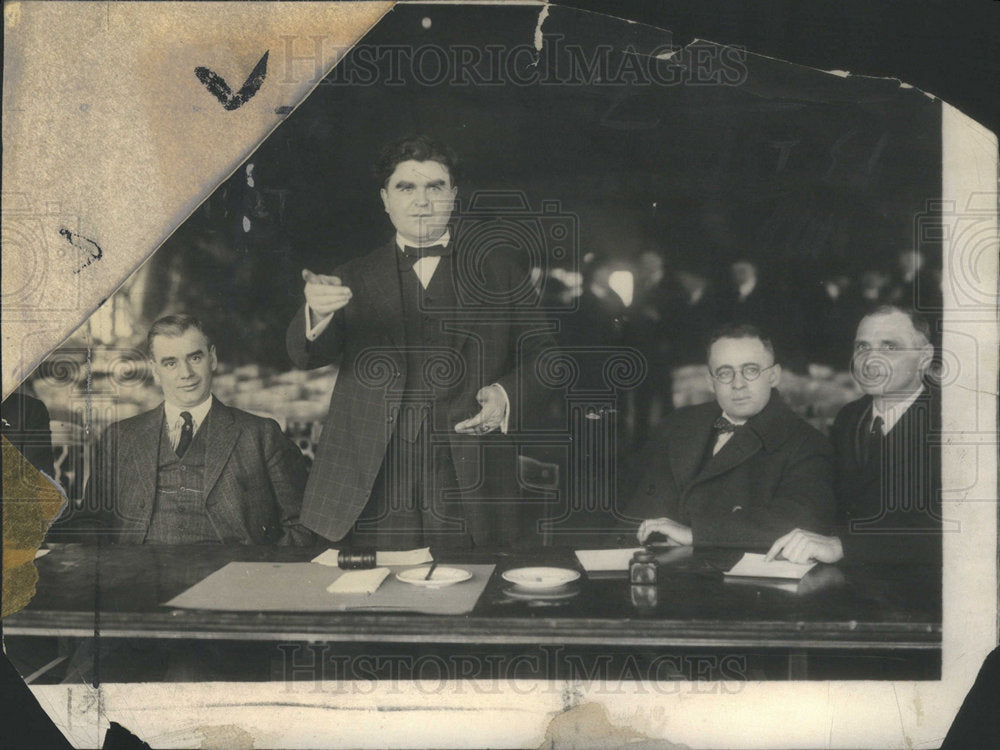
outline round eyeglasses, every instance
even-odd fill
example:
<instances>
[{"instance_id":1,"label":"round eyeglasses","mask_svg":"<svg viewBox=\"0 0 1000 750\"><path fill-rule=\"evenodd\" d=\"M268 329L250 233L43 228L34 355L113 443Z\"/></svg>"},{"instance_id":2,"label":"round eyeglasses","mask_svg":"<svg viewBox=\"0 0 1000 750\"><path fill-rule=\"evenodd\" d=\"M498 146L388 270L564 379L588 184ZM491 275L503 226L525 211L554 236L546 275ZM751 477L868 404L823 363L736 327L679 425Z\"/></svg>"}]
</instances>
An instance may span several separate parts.
<instances>
[{"instance_id":1,"label":"round eyeglasses","mask_svg":"<svg viewBox=\"0 0 1000 750\"><path fill-rule=\"evenodd\" d=\"M750 382L758 379L762 373L775 367L776 363L763 368L756 364L745 364L738 370L744 380ZM715 373L711 373L712 378L724 384L729 384L733 382L737 371L731 367L725 366L717 369Z\"/></svg>"}]
</instances>

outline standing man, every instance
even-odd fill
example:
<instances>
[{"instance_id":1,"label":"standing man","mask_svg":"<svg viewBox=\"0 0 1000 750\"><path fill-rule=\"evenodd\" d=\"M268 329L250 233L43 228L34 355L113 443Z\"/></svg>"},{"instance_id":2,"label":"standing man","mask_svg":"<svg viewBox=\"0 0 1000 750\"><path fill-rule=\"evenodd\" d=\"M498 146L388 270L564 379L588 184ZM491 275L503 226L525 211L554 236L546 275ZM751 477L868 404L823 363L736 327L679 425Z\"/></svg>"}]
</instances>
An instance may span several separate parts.
<instances>
[{"instance_id":1,"label":"standing man","mask_svg":"<svg viewBox=\"0 0 1000 750\"><path fill-rule=\"evenodd\" d=\"M304 457L283 434L277 423L225 405L210 392L217 363L216 351L200 320L188 315L170 315L153 322L146 340L154 379L163 391L164 403L152 410L110 425L101 437L86 489L87 508L100 508L102 525L116 542L158 544L222 543L304 545L312 542L312 534L297 522L306 475Z\"/></svg>"},{"instance_id":2,"label":"standing man","mask_svg":"<svg viewBox=\"0 0 1000 750\"><path fill-rule=\"evenodd\" d=\"M649 444L643 465L651 467L641 481L628 514L634 518L644 518L636 537L643 544L655 533L678 545L766 549L775 537L799 527L823 532L832 518L833 494L830 482L832 452L825 438L792 411L775 391L781 372L772 343L754 325L724 325L709 338L708 373L716 401L679 409L668 416L661 437Z\"/></svg>"},{"instance_id":3,"label":"standing man","mask_svg":"<svg viewBox=\"0 0 1000 750\"><path fill-rule=\"evenodd\" d=\"M524 406L535 357L552 342L547 335L531 335L520 321L526 306L523 292L531 270L503 251L466 243L449 226L457 194L454 153L445 145L423 135L394 142L383 149L375 169L384 208L396 232L392 241L324 276L303 270L305 302L287 329L287 348L294 365L304 369L337 363L337 380L305 494L302 521L326 539L393 549L429 544L456 548L509 545L532 531L521 523L515 447L505 434Z\"/></svg>"},{"instance_id":4,"label":"standing man","mask_svg":"<svg viewBox=\"0 0 1000 750\"><path fill-rule=\"evenodd\" d=\"M866 396L842 407L830 432L836 453L835 484L838 511L836 533L829 537L800 528L775 540L768 556L782 556L797 563L809 560L832 563L844 558L851 562L898 561L932 562L941 557L941 450L939 442L941 413L939 389L924 385L924 376L934 354L929 324L914 312L886 304L862 319L856 331L851 373Z\"/></svg>"}]
</instances>

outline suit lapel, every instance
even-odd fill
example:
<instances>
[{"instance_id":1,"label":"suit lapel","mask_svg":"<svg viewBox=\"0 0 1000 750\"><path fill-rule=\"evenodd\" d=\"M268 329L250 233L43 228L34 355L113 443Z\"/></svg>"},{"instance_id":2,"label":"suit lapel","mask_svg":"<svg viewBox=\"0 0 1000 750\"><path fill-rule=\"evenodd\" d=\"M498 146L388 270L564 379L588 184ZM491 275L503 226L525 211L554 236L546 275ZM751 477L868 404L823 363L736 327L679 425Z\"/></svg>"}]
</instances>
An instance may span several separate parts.
<instances>
[{"instance_id":1,"label":"suit lapel","mask_svg":"<svg viewBox=\"0 0 1000 750\"><path fill-rule=\"evenodd\" d=\"M762 448L762 443L760 438L752 428L744 427L736 432L718 453L710 458L695 478L694 482L702 482L729 471L742 463Z\"/></svg>"},{"instance_id":2,"label":"suit lapel","mask_svg":"<svg viewBox=\"0 0 1000 750\"><path fill-rule=\"evenodd\" d=\"M675 437L668 449L668 459L671 465L672 472L680 486L686 486L695 480L702 463L709 442L712 438L712 424L718 415L713 412L711 417L697 423L689 433L681 434Z\"/></svg>"},{"instance_id":3,"label":"suit lapel","mask_svg":"<svg viewBox=\"0 0 1000 750\"><path fill-rule=\"evenodd\" d=\"M208 497L217 482L222 471L237 441L240 431L231 413L230 409L219 401L215 400L206 421L204 439L206 443L205 456L204 497Z\"/></svg>"},{"instance_id":4,"label":"suit lapel","mask_svg":"<svg viewBox=\"0 0 1000 750\"><path fill-rule=\"evenodd\" d=\"M370 257L361 280L367 292L363 297L370 305L373 312L383 323L382 329L386 331L391 342L398 346L403 346L405 339L403 320L402 301L398 274L395 241L375 251Z\"/></svg>"},{"instance_id":5,"label":"suit lapel","mask_svg":"<svg viewBox=\"0 0 1000 750\"><path fill-rule=\"evenodd\" d=\"M119 445L119 449L128 451L134 477L126 484L135 487L138 496L152 499L156 492L156 483L161 435L164 428L164 409L162 404L157 408L139 416L134 435L130 435L124 445Z\"/></svg>"},{"instance_id":6,"label":"suit lapel","mask_svg":"<svg viewBox=\"0 0 1000 750\"><path fill-rule=\"evenodd\" d=\"M866 484L880 481L881 475L881 455L869 458L860 454L860 448L859 444L861 431L869 428L869 423L872 416L872 398L868 397L865 407L853 422L851 435L852 439L852 459L858 467L860 480Z\"/></svg>"},{"instance_id":7,"label":"suit lapel","mask_svg":"<svg viewBox=\"0 0 1000 750\"><path fill-rule=\"evenodd\" d=\"M447 293L451 301L448 309L441 316L442 330L446 337L445 342L446 346L455 350L458 355L464 359L463 349L469 344L472 338L459 313L461 305L457 279L458 268L457 261L458 248L449 255L443 257L431 281L429 288L434 287L443 294ZM449 272L446 283L451 288L445 289L444 280L440 272L445 269L445 263ZM441 286L435 286L436 279Z\"/></svg>"},{"instance_id":8,"label":"suit lapel","mask_svg":"<svg viewBox=\"0 0 1000 750\"><path fill-rule=\"evenodd\" d=\"M750 419L746 425L738 430L719 452L708 460L694 481L699 482L707 480L729 471L738 466L763 449L774 451L784 442L796 418L781 398L777 390L773 388L769 401L761 412Z\"/></svg>"}]
</instances>

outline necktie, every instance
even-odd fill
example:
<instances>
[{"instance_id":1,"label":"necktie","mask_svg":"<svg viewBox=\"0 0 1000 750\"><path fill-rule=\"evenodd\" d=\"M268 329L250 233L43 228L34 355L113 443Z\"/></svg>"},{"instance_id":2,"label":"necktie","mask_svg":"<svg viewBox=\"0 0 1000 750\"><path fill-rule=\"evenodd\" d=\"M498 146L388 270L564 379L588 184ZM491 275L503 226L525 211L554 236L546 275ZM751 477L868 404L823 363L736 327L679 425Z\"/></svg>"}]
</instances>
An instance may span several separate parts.
<instances>
[{"instance_id":1,"label":"necktie","mask_svg":"<svg viewBox=\"0 0 1000 750\"><path fill-rule=\"evenodd\" d=\"M181 434L177 445L175 451L178 457L183 457L192 442L193 436L193 423L192 416L189 412L185 411L180 413L180 415L184 422L181 430Z\"/></svg>"},{"instance_id":2,"label":"necktie","mask_svg":"<svg viewBox=\"0 0 1000 750\"><path fill-rule=\"evenodd\" d=\"M737 426L721 415L713 424L713 430L720 434L736 432Z\"/></svg>"},{"instance_id":3,"label":"necktie","mask_svg":"<svg viewBox=\"0 0 1000 750\"><path fill-rule=\"evenodd\" d=\"M405 265L411 268L417 260L426 257L439 257L451 254L451 247L446 247L440 244L421 247L415 247L407 245L402 249L402 255L405 260Z\"/></svg>"},{"instance_id":4,"label":"necktie","mask_svg":"<svg viewBox=\"0 0 1000 750\"><path fill-rule=\"evenodd\" d=\"M871 421L870 428L862 432L862 446L861 455L863 465L867 465L872 460L876 458L879 454L883 437L883 431L882 429L884 422L881 416L876 416Z\"/></svg>"}]
</instances>

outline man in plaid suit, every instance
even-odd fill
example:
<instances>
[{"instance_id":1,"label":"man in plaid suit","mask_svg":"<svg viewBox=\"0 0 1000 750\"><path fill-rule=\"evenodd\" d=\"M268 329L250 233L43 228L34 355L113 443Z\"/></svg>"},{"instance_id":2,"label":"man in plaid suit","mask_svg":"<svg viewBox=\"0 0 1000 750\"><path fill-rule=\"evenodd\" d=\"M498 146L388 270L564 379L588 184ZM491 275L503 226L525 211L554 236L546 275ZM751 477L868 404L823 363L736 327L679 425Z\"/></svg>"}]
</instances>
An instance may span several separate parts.
<instances>
[{"instance_id":1,"label":"man in plaid suit","mask_svg":"<svg viewBox=\"0 0 1000 750\"><path fill-rule=\"evenodd\" d=\"M298 516L307 473L302 453L282 433L277 423L222 404L210 391L217 362L215 349L200 321L189 315L169 315L154 322L147 337L153 374L164 395L164 403L150 411L108 426L99 442L86 490L87 508L98 509L102 529L115 542L162 544L222 543L304 545L312 542L312 534L299 523Z\"/></svg>"},{"instance_id":2,"label":"man in plaid suit","mask_svg":"<svg viewBox=\"0 0 1000 750\"><path fill-rule=\"evenodd\" d=\"M389 243L322 276L304 269L305 302L288 328L286 344L293 363L302 369L338 364L337 380L303 500L302 523L329 540L387 548L430 545L462 548L530 543L535 528L527 521L516 472L516 447L508 436L541 388L532 384L535 358L553 343L542 327L533 328L527 318L536 306L529 268L488 240L478 244L462 236L461 227L449 226L457 194L454 152L432 139L418 135L385 147L375 168L382 201L397 234Z\"/></svg>"}]
</instances>

